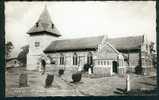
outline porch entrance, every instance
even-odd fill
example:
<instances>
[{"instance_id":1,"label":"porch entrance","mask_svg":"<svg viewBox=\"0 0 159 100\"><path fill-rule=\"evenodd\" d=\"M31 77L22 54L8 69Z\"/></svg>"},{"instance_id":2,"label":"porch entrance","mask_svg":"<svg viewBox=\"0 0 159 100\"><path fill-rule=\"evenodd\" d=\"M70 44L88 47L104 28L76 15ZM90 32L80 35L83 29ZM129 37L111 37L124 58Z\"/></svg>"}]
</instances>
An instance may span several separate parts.
<instances>
[{"instance_id":1,"label":"porch entrance","mask_svg":"<svg viewBox=\"0 0 159 100\"><path fill-rule=\"evenodd\" d=\"M114 74L115 73L119 72L118 71L118 65L117 61L113 61L112 64Z\"/></svg>"}]
</instances>

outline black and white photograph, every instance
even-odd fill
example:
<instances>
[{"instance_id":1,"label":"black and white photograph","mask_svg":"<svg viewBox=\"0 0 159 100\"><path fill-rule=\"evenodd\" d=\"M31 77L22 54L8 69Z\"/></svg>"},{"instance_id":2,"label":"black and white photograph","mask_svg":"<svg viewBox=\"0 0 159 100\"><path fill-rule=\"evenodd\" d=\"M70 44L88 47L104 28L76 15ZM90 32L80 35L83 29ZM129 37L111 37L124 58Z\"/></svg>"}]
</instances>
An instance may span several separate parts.
<instances>
[{"instance_id":1,"label":"black and white photograph","mask_svg":"<svg viewBox=\"0 0 159 100\"><path fill-rule=\"evenodd\" d=\"M6 1L4 10L5 14L5 97L43 97L49 96L53 97L60 96L154 96L158 95L156 90L157 86L157 61L156 38L156 1L80 1L46 1L24 1L26 2L18 1Z\"/></svg>"}]
</instances>

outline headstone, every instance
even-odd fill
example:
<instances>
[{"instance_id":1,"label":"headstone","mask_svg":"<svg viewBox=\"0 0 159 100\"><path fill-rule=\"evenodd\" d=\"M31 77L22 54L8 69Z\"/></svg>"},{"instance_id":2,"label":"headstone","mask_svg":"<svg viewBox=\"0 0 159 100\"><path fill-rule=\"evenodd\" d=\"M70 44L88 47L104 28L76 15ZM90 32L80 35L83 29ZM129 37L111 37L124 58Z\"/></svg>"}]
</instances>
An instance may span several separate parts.
<instances>
[{"instance_id":1,"label":"headstone","mask_svg":"<svg viewBox=\"0 0 159 100\"><path fill-rule=\"evenodd\" d=\"M89 74L92 74L91 68L89 68L88 71Z\"/></svg>"},{"instance_id":2,"label":"headstone","mask_svg":"<svg viewBox=\"0 0 159 100\"><path fill-rule=\"evenodd\" d=\"M126 78L126 88L127 92L130 91L131 87L130 86L130 78L129 73Z\"/></svg>"},{"instance_id":3,"label":"headstone","mask_svg":"<svg viewBox=\"0 0 159 100\"><path fill-rule=\"evenodd\" d=\"M26 72L25 74L21 74L19 77L19 87L27 87L28 86L27 81L27 77L28 79Z\"/></svg>"},{"instance_id":4,"label":"headstone","mask_svg":"<svg viewBox=\"0 0 159 100\"><path fill-rule=\"evenodd\" d=\"M48 74L45 81L45 88L47 88L51 86L54 79L54 75L50 74Z\"/></svg>"}]
</instances>

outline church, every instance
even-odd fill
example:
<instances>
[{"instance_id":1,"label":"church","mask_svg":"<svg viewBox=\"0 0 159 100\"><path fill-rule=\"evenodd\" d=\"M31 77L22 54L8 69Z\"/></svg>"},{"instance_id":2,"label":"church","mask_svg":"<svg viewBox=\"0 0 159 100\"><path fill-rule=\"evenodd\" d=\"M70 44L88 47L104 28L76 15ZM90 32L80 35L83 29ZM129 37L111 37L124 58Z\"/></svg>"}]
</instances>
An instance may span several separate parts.
<instances>
[{"instance_id":1,"label":"church","mask_svg":"<svg viewBox=\"0 0 159 100\"><path fill-rule=\"evenodd\" d=\"M112 76L113 74L117 74L124 75L128 69L133 69L137 66L140 66L144 68L148 68L151 63L151 59L149 59L149 48L148 43L144 35L138 36L129 37L117 38L108 38L108 35L89 37L80 38L68 39L62 39L59 37L63 35L58 31L58 30L52 21L48 11L46 7L45 8L39 18L32 28L26 33L29 35L28 45L29 43L29 52L27 55L27 70L36 70L38 66L39 62L39 60L43 57L50 60L49 61L48 65L52 67L64 68L67 70L71 70L81 68L86 64L90 64L94 66L93 69L95 74L102 73L106 75L107 76Z\"/></svg>"}]
</instances>

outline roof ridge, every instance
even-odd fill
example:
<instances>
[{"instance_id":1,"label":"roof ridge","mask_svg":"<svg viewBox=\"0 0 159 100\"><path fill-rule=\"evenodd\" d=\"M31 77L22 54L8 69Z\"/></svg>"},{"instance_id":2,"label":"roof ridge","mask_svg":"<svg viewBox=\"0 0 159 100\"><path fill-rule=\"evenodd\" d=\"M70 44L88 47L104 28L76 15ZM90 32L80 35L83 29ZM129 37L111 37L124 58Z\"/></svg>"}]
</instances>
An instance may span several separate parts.
<instances>
[{"instance_id":1,"label":"roof ridge","mask_svg":"<svg viewBox=\"0 0 159 100\"><path fill-rule=\"evenodd\" d=\"M145 35L138 35L136 36L132 36L120 37L110 38L108 39L113 39L126 38L130 38L141 37Z\"/></svg>"},{"instance_id":2,"label":"roof ridge","mask_svg":"<svg viewBox=\"0 0 159 100\"><path fill-rule=\"evenodd\" d=\"M61 39L57 40L54 41L68 40L76 40L83 39L92 38L96 38L104 36L102 35L98 35L100 36L96 36L84 37L72 38Z\"/></svg>"}]
</instances>

